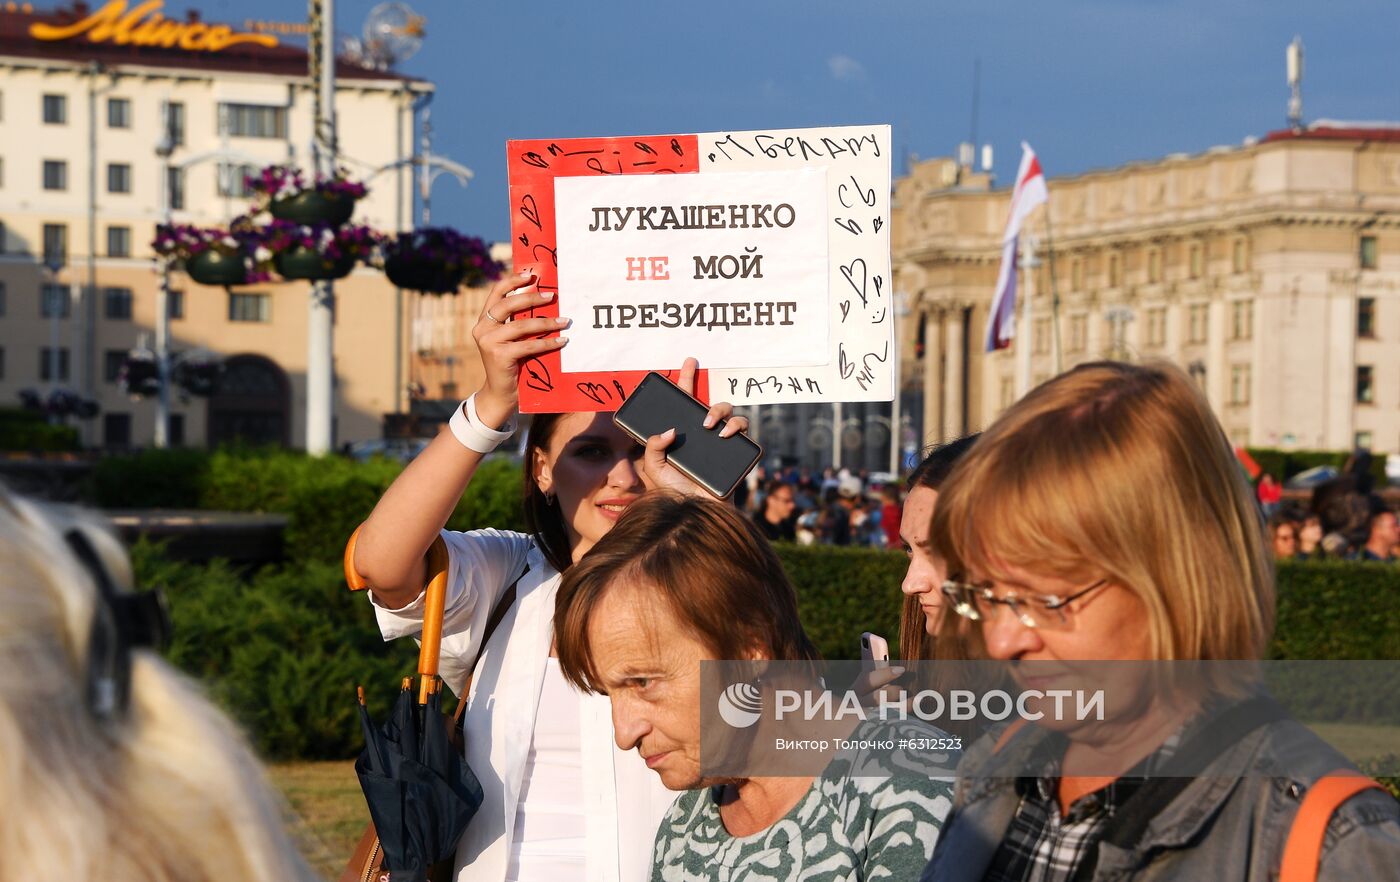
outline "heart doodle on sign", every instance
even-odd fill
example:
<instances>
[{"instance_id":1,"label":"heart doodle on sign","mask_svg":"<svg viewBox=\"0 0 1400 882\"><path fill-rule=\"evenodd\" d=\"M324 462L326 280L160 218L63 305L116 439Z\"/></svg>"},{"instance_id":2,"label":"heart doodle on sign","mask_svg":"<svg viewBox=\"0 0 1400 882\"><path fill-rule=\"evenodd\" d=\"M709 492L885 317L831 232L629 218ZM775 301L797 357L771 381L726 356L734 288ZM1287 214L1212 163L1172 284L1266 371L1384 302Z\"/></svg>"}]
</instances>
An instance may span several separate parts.
<instances>
[{"instance_id":1,"label":"heart doodle on sign","mask_svg":"<svg viewBox=\"0 0 1400 882\"><path fill-rule=\"evenodd\" d=\"M533 357L525 361L522 367L527 374L526 385L529 388L539 392L548 393L554 390L551 374L547 367L539 357Z\"/></svg>"},{"instance_id":2,"label":"heart doodle on sign","mask_svg":"<svg viewBox=\"0 0 1400 882\"><path fill-rule=\"evenodd\" d=\"M839 374L842 379L849 379L855 370L855 365L850 362L844 350L844 344L838 344L838 364Z\"/></svg>"},{"instance_id":3,"label":"heart doodle on sign","mask_svg":"<svg viewBox=\"0 0 1400 882\"><path fill-rule=\"evenodd\" d=\"M523 247L529 247L530 244L528 236L522 233L518 238L518 242L519 241Z\"/></svg>"},{"instance_id":4,"label":"heart doodle on sign","mask_svg":"<svg viewBox=\"0 0 1400 882\"><path fill-rule=\"evenodd\" d=\"M597 404L605 404L603 396L610 395L609 391L606 386L588 381L576 383L576 387L579 392Z\"/></svg>"},{"instance_id":5,"label":"heart doodle on sign","mask_svg":"<svg viewBox=\"0 0 1400 882\"><path fill-rule=\"evenodd\" d=\"M866 262L861 258L856 258L850 264L841 266L842 274L861 300L863 306L868 306L868 301L866 291L868 280L868 270Z\"/></svg>"},{"instance_id":6,"label":"heart doodle on sign","mask_svg":"<svg viewBox=\"0 0 1400 882\"><path fill-rule=\"evenodd\" d=\"M536 244L532 252L536 260L540 260L539 252L542 248L548 255L555 267L558 267L558 259L556 250L542 244Z\"/></svg>"},{"instance_id":7,"label":"heart doodle on sign","mask_svg":"<svg viewBox=\"0 0 1400 882\"><path fill-rule=\"evenodd\" d=\"M526 194L521 201L520 214L538 229L542 230L538 208L536 201L532 194Z\"/></svg>"},{"instance_id":8,"label":"heart doodle on sign","mask_svg":"<svg viewBox=\"0 0 1400 882\"><path fill-rule=\"evenodd\" d=\"M875 287L875 295L878 300L882 295L883 278L879 275L873 276L873 280Z\"/></svg>"},{"instance_id":9,"label":"heart doodle on sign","mask_svg":"<svg viewBox=\"0 0 1400 882\"><path fill-rule=\"evenodd\" d=\"M849 300L844 300L839 305L841 313L841 320L844 324L848 316L851 304Z\"/></svg>"},{"instance_id":10,"label":"heart doodle on sign","mask_svg":"<svg viewBox=\"0 0 1400 882\"><path fill-rule=\"evenodd\" d=\"M531 166L542 169L549 169L549 164L545 159L533 150L524 154L521 158L524 163Z\"/></svg>"},{"instance_id":11,"label":"heart doodle on sign","mask_svg":"<svg viewBox=\"0 0 1400 882\"><path fill-rule=\"evenodd\" d=\"M882 217L877 216L872 220L872 225L874 232L878 233L884 224Z\"/></svg>"}]
</instances>

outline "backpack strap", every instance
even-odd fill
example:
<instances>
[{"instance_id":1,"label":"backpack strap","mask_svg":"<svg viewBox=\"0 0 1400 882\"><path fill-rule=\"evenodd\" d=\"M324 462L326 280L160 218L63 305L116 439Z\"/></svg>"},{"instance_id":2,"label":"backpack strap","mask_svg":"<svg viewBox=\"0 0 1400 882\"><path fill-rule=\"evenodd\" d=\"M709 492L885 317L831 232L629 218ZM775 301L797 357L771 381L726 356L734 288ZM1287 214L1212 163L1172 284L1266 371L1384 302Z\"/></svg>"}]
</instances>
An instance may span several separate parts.
<instances>
[{"instance_id":1,"label":"backpack strap","mask_svg":"<svg viewBox=\"0 0 1400 882\"><path fill-rule=\"evenodd\" d=\"M1320 866L1321 854L1327 827L1334 813L1340 805L1355 795L1370 789L1384 789L1379 783L1350 769L1337 769L1317 780L1305 795L1293 822L1285 846L1280 869L1279 882L1315 882Z\"/></svg>"}]
</instances>

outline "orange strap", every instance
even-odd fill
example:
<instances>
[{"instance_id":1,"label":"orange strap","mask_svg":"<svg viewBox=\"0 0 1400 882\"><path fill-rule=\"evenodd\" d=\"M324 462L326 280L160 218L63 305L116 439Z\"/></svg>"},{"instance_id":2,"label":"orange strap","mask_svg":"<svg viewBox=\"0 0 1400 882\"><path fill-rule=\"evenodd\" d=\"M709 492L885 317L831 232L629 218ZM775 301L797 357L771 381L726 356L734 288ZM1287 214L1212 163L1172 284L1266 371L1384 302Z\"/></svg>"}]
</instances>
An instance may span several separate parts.
<instances>
[{"instance_id":1,"label":"orange strap","mask_svg":"<svg viewBox=\"0 0 1400 882\"><path fill-rule=\"evenodd\" d=\"M427 551L425 562L429 580L425 590L424 611L418 670L420 677L419 704L426 704L429 694L434 690L439 667L440 648L447 587L449 558L445 542L439 534ZM356 542L363 524L352 533L346 547L343 563L346 582L352 591L366 590L369 584L355 569L353 564Z\"/></svg>"},{"instance_id":2,"label":"orange strap","mask_svg":"<svg viewBox=\"0 0 1400 882\"><path fill-rule=\"evenodd\" d=\"M1019 731L1027 725L1028 720L1024 718L1018 718L1007 727L998 738L993 748L993 754L999 753Z\"/></svg>"},{"instance_id":3,"label":"orange strap","mask_svg":"<svg viewBox=\"0 0 1400 882\"><path fill-rule=\"evenodd\" d=\"M1351 770L1341 769L1320 778L1307 792L1295 818L1286 843L1280 870L1279 882L1315 882L1318 873L1326 829L1333 814L1340 805L1353 796L1372 788L1383 789L1380 784Z\"/></svg>"}]
</instances>

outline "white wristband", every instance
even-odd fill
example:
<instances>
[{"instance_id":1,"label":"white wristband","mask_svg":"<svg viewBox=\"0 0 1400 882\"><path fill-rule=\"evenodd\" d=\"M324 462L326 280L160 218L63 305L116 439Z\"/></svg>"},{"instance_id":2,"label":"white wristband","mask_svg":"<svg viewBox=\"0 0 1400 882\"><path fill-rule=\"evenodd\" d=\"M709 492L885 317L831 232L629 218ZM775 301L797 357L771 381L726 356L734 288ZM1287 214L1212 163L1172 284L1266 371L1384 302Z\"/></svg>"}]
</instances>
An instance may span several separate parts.
<instances>
[{"instance_id":1,"label":"white wristband","mask_svg":"<svg viewBox=\"0 0 1400 882\"><path fill-rule=\"evenodd\" d=\"M461 444L469 449L482 454L489 453L512 436L517 428L513 418L502 431L485 426L479 417L474 404L475 393L455 410L449 422L450 431Z\"/></svg>"}]
</instances>

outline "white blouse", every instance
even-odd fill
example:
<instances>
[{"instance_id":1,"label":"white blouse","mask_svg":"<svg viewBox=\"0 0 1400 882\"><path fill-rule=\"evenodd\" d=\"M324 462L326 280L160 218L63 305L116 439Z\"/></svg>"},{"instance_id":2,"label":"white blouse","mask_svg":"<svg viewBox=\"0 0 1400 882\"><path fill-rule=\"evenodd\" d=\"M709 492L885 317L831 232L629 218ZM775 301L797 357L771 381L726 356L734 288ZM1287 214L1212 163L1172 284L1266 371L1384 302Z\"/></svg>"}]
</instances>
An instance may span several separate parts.
<instances>
[{"instance_id":1,"label":"white blouse","mask_svg":"<svg viewBox=\"0 0 1400 882\"><path fill-rule=\"evenodd\" d=\"M529 752L534 741L553 632L554 601L561 577L526 534L491 530L466 532L442 531L449 553L449 574L439 672L447 686L460 695L494 605L528 562L530 569L517 585L517 598L483 652L472 683L464 720L467 762L482 784L484 802L459 842L456 861L458 882L505 882L510 865ZM579 693L579 736L585 833L584 874L554 879L563 882L646 882L650 877L651 853L659 823L678 795L665 789L635 751L622 752L615 745L608 697ZM421 597L398 611L374 604L378 624L386 640L420 633L424 601Z\"/></svg>"},{"instance_id":2,"label":"white blouse","mask_svg":"<svg viewBox=\"0 0 1400 882\"><path fill-rule=\"evenodd\" d=\"M557 658L548 658L532 742L526 761L520 798L516 812L511 858L506 874L508 882L557 882L584 876L586 844L585 798L582 767L580 694L565 680Z\"/></svg>"}]
</instances>

